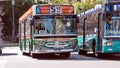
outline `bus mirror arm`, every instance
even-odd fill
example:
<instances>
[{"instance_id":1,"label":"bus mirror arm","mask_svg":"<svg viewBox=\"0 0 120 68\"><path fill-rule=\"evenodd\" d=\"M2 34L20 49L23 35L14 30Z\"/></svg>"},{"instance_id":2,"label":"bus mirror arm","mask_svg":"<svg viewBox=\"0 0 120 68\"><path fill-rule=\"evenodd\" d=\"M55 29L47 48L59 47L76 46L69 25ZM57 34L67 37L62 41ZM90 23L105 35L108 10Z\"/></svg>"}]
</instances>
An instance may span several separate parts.
<instances>
[{"instance_id":1,"label":"bus mirror arm","mask_svg":"<svg viewBox=\"0 0 120 68\"><path fill-rule=\"evenodd\" d=\"M106 16L104 12L102 15L102 20L105 21L105 16Z\"/></svg>"},{"instance_id":2,"label":"bus mirror arm","mask_svg":"<svg viewBox=\"0 0 120 68\"><path fill-rule=\"evenodd\" d=\"M84 19L84 23L86 19L87 20L86 16Z\"/></svg>"},{"instance_id":3,"label":"bus mirror arm","mask_svg":"<svg viewBox=\"0 0 120 68\"><path fill-rule=\"evenodd\" d=\"M30 26L34 25L33 19L30 19Z\"/></svg>"}]
</instances>

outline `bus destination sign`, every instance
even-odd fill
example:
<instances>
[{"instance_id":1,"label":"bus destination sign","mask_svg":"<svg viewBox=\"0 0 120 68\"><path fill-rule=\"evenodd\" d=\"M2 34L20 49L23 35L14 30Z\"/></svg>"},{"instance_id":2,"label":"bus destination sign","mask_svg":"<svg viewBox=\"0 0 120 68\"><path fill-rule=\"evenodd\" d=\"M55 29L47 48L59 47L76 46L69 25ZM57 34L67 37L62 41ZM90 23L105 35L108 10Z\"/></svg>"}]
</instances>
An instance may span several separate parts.
<instances>
[{"instance_id":1,"label":"bus destination sign","mask_svg":"<svg viewBox=\"0 0 120 68\"><path fill-rule=\"evenodd\" d=\"M61 5L63 6L59 5L37 5L36 8L36 12L35 10L36 14L74 14L74 7L70 5Z\"/></svg>"}]
</instances>

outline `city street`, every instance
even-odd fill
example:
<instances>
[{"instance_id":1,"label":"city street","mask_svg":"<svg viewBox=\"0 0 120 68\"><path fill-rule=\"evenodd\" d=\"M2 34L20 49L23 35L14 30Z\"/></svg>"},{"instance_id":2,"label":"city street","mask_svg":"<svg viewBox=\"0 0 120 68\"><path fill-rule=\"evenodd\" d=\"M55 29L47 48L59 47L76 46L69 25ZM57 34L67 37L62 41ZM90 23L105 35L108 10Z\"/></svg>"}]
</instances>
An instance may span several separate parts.
<instances>
[{"instance_id":1,"label":"city street","mask_svg":"<svg viewBox=\"0 0 120 68\"><path fill-rule=\"evenodd\" d=\"M56 56L51 55L51 56L43 58L32 58L29 56L21 55L21 53L19 49L19 47L4 47L3 52L2 56L1 54L0 57L0 68L119 68L120 66L120 55L112 55L107 57L107 56L103 58L99 59L94 57L91 55L85 56L81 55L77 55L77 53L75 52L71 53L71 56L68 58L64 58Z\"/></svg>"},{"instance_id":2,"label":"city street","mask_svg":"<svg viewBox=\"0 0 120 68\"><path fill-rule=\"evenodd\" d=\"M120 53L120 0L0 0L0 68L120 68L120 54L112 54L115 53ZM29 52L30 54L23 55L22 52ZM94 55L93 54L81 55L88 53L86 52L92 53L93 51ZM50 53L55 53L55 55L51 54L47 54ZM79 51L81 52L74 52L80 50L78 49L82 49ZM104 53L104 56L101 54L100 53ZM42 53L47 53L45 54L40 54ZM32 58L32 57L36 57L37 58ZM78 55L78 53L82 54ZM19 50L21 49L22 51ZM69 57L67 58L64 57ZM102 57L100 58L97 57Z\"/></svg>"}]
</instances>

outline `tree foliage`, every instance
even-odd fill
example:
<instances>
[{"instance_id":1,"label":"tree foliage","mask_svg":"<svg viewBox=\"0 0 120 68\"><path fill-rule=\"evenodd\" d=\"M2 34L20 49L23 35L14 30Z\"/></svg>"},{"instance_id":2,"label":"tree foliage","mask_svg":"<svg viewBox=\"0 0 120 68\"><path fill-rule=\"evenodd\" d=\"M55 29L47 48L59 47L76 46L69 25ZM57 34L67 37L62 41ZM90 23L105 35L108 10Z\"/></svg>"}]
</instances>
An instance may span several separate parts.
<instances>
[{"instance_id":1,"label":"tree foliage","mask_svg":"<svg viewBox=\"0 0 120 68\"><path fill-rule=\"evenodd\" d=\"M33 4L47 4L47 2L44 2L40 0L35 0L37 1L33 1Z\"/></svg>"},{"instance_id":2,"label":"tree foliage","mask_svg":"<svg viewBox=\"0 0 120 68\"><path fill-rule=\"evenodd\" d=\"M83 7L81 2L77 1L78 2L73 3L75 7L76 13L77 14L78 14L83 11L81 10L85 7Z\"/></svg>"},{"instance_id":3,"label":"tree foliage","mask_svg":"<svg viewBox=\"0 0 120 68\"><path fill-rule=\"evenodd\" d=\"M52 2L50 3L55 4L61 4L61 1L59 0L52 0Z\"/></svg>"},{"instance_id":4,"label":"tree foliage","mask_svg":"<svg viewBox=\"0 0 120 68\"><path fill-rule=\"evenodd\" d=\"M51 3L54 4L69 4L69 1L67 0L52 0Z\"/></svg>"},{"instance_id":5,"label":"tree foliage","mask_svg":"<svg viewBox=\"0 0 120 68\"><path fill-rule=\"evenodd\" d=\"M84 0L84 1L80 3L81 2L77 2L75 3L76 11L77 14L85 11L92 8L97 4L103 4L104 0Z\"/></svg>"},{"instance_id":6,"label":"tree foliage","mask_svg":"<svg viewBox=\"0 0 120 68\"><path fill-rule=\"evenodd\" d=\"M15 10L14 8L15 16L15 29L16 33L15 31L16 35L18 31L18 20L21 15L22 17L22 14L26 12L33 4L46 4L46 2L42 2L41 0L37 0L37 3L36 3L32 0L15 0L15 6L14 4ZM3 28L4 32L3 30L4 35L8 35L11 36L12 34L12 6L11 1L7 1L9 2L3 2L4 6L5 16L3 18L4 26L4 30ZM76 12L77 14L82 12L95 6L95 4L102 3L103 3L104 0L85 0L85 2L78 2L78 1L75 3L71 3L74 4L76 8ZM50 3L55 4L70 4L68 3L72 4L68 1L70 0L52 0L52 2Z\"/></svg>"}]
</instances>

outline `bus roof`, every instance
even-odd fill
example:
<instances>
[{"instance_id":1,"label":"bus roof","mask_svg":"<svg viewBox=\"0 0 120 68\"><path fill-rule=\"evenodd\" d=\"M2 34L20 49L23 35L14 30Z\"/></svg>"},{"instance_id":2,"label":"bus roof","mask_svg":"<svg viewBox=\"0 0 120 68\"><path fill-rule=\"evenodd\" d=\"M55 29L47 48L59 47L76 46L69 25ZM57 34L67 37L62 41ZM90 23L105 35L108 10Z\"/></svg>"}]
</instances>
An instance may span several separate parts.
<instances>
[{"instance_id":1,"label":"bus roof","mask_svg":"<svg viewBox=\"0 0 120 68\"><path fill-rule=\"evenodd\" d=\"M105 0L105 3L113 3L120 2L120 0Z\"/></svg>"},{"instance_id":2,"label":"bus roof","mask_svg":"<svg viewBox=\"0 0 120 68\"><path fill-rule=\"evenodd\" d=\"M32 14L32 7L24 13L19 19L19 22L23 21L25 19L31 14Z\"/></svg>"},{"instance_id":3,"label":"bus roof","mask_svg":"<svg viewBox=\"0 0 120 68\"><path fill-rule=\"evenodd\" d=\"M97 11L100 11L98 10L102 8L102 4L96 4L95 7L85 11L77 15L79 16L77 17L84 16L87 14L90 14Z\"/></svg>"},{"instance_id":4,"label":"bus roof","mask_svg":"<svg viewBox=\"0 0 120 68\"><path fill-rule=\"evenodd\" d=\"M32 14L32 16L43 15L54 15L58 14L63 15L74 15L75 13L74 9L75 10L74 6L70 4L68 5L69 4L61 5L52 5L46 4L43 4L39 5L34 5L27 11L19 18L19 22L21 22L27 18L28 16Z\"/></svg>"}]
</instances>

